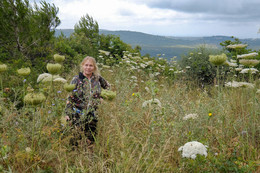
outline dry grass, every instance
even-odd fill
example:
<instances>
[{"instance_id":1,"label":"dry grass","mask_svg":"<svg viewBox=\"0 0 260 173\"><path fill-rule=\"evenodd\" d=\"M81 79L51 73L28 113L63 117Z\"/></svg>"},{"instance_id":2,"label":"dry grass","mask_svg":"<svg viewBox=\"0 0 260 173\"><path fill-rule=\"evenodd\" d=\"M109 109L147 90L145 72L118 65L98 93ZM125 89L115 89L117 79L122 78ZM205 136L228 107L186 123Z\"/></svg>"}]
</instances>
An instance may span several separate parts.
<instances>
[{"instance_id":1,"label":"dry grass","mask_svg":"<svg viewBox=\"0 0 260 173\"><path fill-rule=\"evenodd\" d=\"M99 118L97 139L94 148L89 148L83 139L79 147L73 150L69 144L69 138L68 127L62 127L60 119L63 111L65 99L67 95L65 92L56 96L58 105L52 106L51 100L39 108L28 108L19 110L6 108L2 113L0 126L1 138L1 146L0 171L12 170L14 172L97 172L194 172L255 172L259 163L260 157L259 152L260 140L259 131L260 97L253 91L245 88L237 89L222 88L220 93L213 87L201 89L180 81L171 84L165 79L161 77L150 79L145 73L137 71L131 72L121 68L114 68L113 72L106 70L102 71L103 76L113 84L112 90L117 91L117 97L112 101L104 101L98 111ZM178 148L190 141L198 141L208 146L208 157L199 157L194 160L181 158ZM145 108L141 107L144 101L154 98L159 99L162 107L153 106ZM196 112L199 118L192 120L183 120L184 115ZM137 76L137 81L131 81L131 76ZM26 152L26 147L30 147L32 151ZM150 87L150 92L146 91L145 87ZM157 81L153 87L153 80ZM2 149L7 146L7 150Z\"/></svg>"}]
</instances>

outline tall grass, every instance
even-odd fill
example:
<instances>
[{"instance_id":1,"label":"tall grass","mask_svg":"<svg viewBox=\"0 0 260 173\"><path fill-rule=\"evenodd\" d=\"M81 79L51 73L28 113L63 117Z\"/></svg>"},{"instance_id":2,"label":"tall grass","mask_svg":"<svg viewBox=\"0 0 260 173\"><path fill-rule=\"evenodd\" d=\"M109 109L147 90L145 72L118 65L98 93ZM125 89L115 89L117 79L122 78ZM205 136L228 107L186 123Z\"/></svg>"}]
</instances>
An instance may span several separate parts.
<instances>
[{"instance_id":1,"label":"tall grass","mask_svg":"<svg viewBox=\"0 0 260 173\"><path fill-rule=\"evenodd\" d=\"M0 125L1 139L0 152L0 171L5 172L255 172L259 171L260 124L259 120L260 108L260 96L256 94L255 90L244 88L229 89L224 87L218 95L218 89L211 86L202 89L182 80L177 80L171 83L161 75L151 78L144 72L136 70L128 70L124 67L111 67L111 69L102 69L102 76L112 84L112 90L117 91L117 97L111 101L104 100L98 111L99 120L98 125L98 133L94 148L89 148L83 139L81 145L73 151L69 143L71 136L71 131L62 118L64 114L64 107L68 93L62 89L62 85L55 85L54 92L63 91L55 94L54 99L53 94L41 105L32 107L26 106L18 109L14 106L17 100L11 101L6 99L0 103L2 108ZM208 157L198 156L195 160L182 157L177 148L190 141L198 141L208 146ZM161 107L155 104L146 107L142 106L144 102L154 98L158 99L161 103ZM198 115L197 119L183 120L184 115L194 113ZM42 90L46 95L53 91L46 85ZM70 73L67 79L71 79L74 74ZM132 76L138 77L134 81ZM56 104L53 105L53 98ZM13 94L22 94L18 92Z\"/></svg>"}]
</instances>

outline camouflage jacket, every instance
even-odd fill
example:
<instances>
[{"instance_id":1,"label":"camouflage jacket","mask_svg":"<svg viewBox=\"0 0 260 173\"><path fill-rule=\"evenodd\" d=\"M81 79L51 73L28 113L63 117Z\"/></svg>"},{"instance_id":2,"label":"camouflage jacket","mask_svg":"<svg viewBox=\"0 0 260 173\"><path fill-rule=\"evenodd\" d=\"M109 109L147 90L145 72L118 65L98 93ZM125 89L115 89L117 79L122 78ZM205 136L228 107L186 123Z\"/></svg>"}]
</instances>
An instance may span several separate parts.
<instances>
[{"instance_id":1,"label":"camouflage jacket","mask_svg":"<svg viewBox=\"0 0 260 173\"><path fill-rule=\"evenodd\" d=\"M72 93L68 98L65 111L67 115L71 117L73 115L72 114L85 112L85 113L90 112L92 112L96 110L100 102L101 94L101 87L104 89L110 89L110 85L102 76L98 76L92 75L91 79L90 80L83 75L80 71L79 75L75 76L74 77L71 82L71 84L75 84L75 88Z\"/></svg>"}]
</instances>

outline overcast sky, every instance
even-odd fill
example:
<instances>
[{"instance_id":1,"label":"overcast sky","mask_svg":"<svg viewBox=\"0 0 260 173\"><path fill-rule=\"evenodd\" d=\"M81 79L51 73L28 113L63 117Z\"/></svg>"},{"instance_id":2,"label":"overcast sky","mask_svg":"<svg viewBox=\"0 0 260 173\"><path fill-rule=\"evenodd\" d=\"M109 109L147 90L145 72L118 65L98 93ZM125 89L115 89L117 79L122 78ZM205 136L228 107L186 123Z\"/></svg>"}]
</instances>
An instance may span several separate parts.
<instances>
[{"instance_id":1,"label":"overcast sky","mask_svg":"<svg viewBox=\"0 0 260 173\"><path fill-rule=\"evenodd\" d=\"M150 34L168 36L214 36L218 35L233 36L241 38L260 38L260 33L258 33L260 26L260 0L46 0L46 2L55 4L59 9L58 17L62 20L59 29L73 29L75 24L79 21L82 16L87 14L94 18L98 23L100 29L115 30L126 30L142 32Z\"/></svg>"}]
</instances>

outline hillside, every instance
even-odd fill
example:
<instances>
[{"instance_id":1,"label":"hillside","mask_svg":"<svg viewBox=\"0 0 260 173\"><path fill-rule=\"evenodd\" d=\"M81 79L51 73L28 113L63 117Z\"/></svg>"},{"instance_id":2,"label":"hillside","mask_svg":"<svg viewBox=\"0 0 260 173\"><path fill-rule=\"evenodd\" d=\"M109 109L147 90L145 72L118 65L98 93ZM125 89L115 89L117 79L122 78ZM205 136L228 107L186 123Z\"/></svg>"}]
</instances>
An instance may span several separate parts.
<instances>
[{"instance_id":1,"label":"hillside","mask_svg":"<svg viewBox=\"0 0 260 173\"><path fill-rule=\"evenodd\" d=\"M141 46L142 50L141 51L142 55L149 54L152 56L157 56L157 54L165 54L165 58L170 58L176 55L179 59L183 53L184 54L200 45L205 45L213 49L220 49L219 43L220 43L226 40L230 40L231 38L227 36L222 36L200 37L174 37L154 35L139 32L131 31L118 31L100 30L100 34L104 34L106 35L110 34L120 36L120 39L134 47L137 45ZM251 49L257 50L260 49L260 39L240 39L243 43L247 43ZM56 36L60 35L62 31L65 36L69 36L73 31L73 29L63 29L61 30L56 30Z\"/></svg>"}]
</instances>

